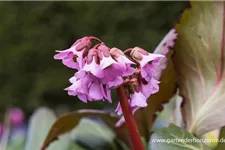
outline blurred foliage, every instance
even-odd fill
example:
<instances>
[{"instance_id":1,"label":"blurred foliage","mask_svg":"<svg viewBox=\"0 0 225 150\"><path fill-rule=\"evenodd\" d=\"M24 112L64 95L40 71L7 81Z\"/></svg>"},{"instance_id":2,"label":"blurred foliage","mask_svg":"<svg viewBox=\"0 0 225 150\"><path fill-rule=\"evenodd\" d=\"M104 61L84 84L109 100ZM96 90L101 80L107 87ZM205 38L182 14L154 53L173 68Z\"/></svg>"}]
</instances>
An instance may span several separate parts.
<instances>
[{"instance_id":1,"label":"blurred foliage","mask_svg":"<svg viewBox=\"0 0 225 150\"><path fill-rule=\"evenodd\" d=\"M125 49L130 47L139 46L152 52L164 35L174 26L182 11L188 6L188 2L120 2L115 2L0 2L0 95L0 107L1 113L6 107L15 106L23 108L26 112L30 112L35 108L41 105L47 105L51 107L59 106L61 103L74 109L87 107L96 108L103 108L104 102L92 103L84 106L76 97L69 97L63 89L69 85L68 78L72 76L74 71L65 67L58 61L52 60L56 49L65 49L72 45L75 40L87 35L92 35L100 38L111 47L117 47L121 49Z\"/></svg>"},{"instance_id":2,"label":"blurred foliage","mask_svg":"<svg viewBox=\"0 0 225 150\"><path fill-rule=\"evenodd\" d=\"M103 150L129 150L129 149L124 142L118 138L112 128L102 122L96 118L83 118L94 114L100 115L104 118L109 120L112 119L109 114L103 113L103 111L101 115L99 111L93 112L93 110L79 112L81 116L77 115L73 115L73 119L77 120L77 122L71 129L71 131L64 134L56 139L51 143L47 145L43 148L42 146L47 135L49 130L53 124L56 119L56 116L54 111L50 109L45 107L40 108L36 109L29 119L28 127L23 123L19 126L11 126L9 131L10 137L6 146L6 150L38 150L42 149L51 150L96 150L94 149ZM5 142L5 138L4 140L0 135L0 145ZM66 129L62 125L60 129ZM64 123L68 123L66 120L64 119ZM3 148L1 146L0 149L5 149L4 145ZM86 116L83 114L86 113ZM60 130L56 128L56 130ZM126 134L127 138L129 138Z\"/></svg>"}]
</instances>

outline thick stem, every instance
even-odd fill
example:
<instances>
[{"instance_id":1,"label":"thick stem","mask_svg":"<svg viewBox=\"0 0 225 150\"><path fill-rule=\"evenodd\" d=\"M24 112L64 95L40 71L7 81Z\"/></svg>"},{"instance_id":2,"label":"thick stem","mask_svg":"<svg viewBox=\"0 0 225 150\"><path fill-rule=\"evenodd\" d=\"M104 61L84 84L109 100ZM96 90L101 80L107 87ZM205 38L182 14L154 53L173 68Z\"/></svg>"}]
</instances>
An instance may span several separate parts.
<instances>
[{"instance_id":1,"label":"thick stem","mask_svg":"<svg viewBox=\"0 0 225 150\"><path fill-rule=\"evenodd\" d=\"M126 93L123 85L121 85L121 86L117 88L117 92L120 98L119 99L120 103L123 113L125 119L126 125L128 129L131 139L134 149L135 150L144 150L144 147L137 127L129 105Z\"/></svg>"}]
</instances>

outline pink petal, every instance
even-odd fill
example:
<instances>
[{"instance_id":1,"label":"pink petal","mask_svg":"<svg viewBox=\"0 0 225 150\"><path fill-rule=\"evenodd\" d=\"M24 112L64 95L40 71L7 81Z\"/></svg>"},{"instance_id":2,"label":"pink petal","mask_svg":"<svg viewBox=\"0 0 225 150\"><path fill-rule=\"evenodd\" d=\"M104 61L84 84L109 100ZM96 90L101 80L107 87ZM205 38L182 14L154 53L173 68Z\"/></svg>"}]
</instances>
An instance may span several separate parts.
<instances>
[{"instance_id":1,"label":"pink petal","mask_svg":"<svg viewBox=\"0 0 225 150\"><path fill-rule=\"evenodd\" d=\"M113 64L114 63L116 63L116 61L112 59L111 55L110 57L105 57L103 56L102 60L100 62L100 69L104 69Z\"/></svg>"},{"instance_id":2,"label":"pink petal","mask_svg":"<svg viewBox=\"0 0 225 150\"><path fill-rule=\"evenodd\" d=\"M123 82L123 81L122 77L119 77L119 76L113 81L109 81L108 83L108 87L111 88L116 88L122 84Z\"/></svg>"},{"instance_id":3,"label":"pink petal","mask_svg":"<svg viewBox=\"0 0 225 150\"><path fill-rule=\"evenodd\" d=\"M161 83L153 78L151 78L150 83L149 81L146 85L142 84L141 85L141 91L146 98L148 98L150 95L155 93L159 91L159 85L157 84Z\"/></svg>"},{"instance_id":4,"label":"pink petal","mask_svg":"<svg viewBox=\"0 0 225 150\"><path fill-rule=\"evenodd\" d=\"M115 111L116 111L118 115L122 115L123 111L122 113L122 109L120 103L118 103L117 107Z\"/></svg>"},{"instance_id":5,"label":"pink petal","mask_svg":"<svg viewBox=\"0 0 225 150\"><path fill-rule=\"evenodd\" d=\"M152 94L157 93L159 90L159 84L160 82L159 81L154 79L153 77L150 82L151 87L150 85L150 87Z\"/></svg>"},{"instance_id":6,"label":"pink petal","mask_svg":"<svg viewBox=\"0 0 225 150\"><path fill-rule=\"evenodd\" d=\"M101 78L104 77L103 71L101 70L100 69L99 65L95 63L94 58L93 61L89 64L85 64L85 65L82 70L91 72L91 73L97 77Z\"/></svg>"},{"instance_id":7,"label":"pink petal","mask_svg":"<svg viewBox=\"0 0 225 150\"><path fill-rule=\"evenodd\" d=\"M78 79L84 78L87 74L85 71L81 70L77 71L79 72L76 72L74 76Z\"/></svg>"},{"instance_id":8,"label":"pink petal","mask_svg":"<svg viewBox=\"0 0 225 150\"><path fill-rule=\"evenodd\" d=\"M87 103L87 96L84 94L77 94L78 98L82 101L86 103Z\"/></svg>"},{"instance_id":9,"label":"pink petal","mask_svg":"<svg viewBox=\"0 0 225 150\"><path fill-rule=\"evenodd\" d=\"M79 67L78 63L75 63L73 59L63 59L62 62L64 65L70 68L75 69L79 69Z\"/></svg>"},{"instance_id":10,"label":"pink petal","mask_svg":"<svg viewBox=\"0 0 225 150\"><path fill-rule=\"evenodd\" d=\"M147 101L146 103L147 98L140 92L137 93L136 91L135 93L131 95L131 106L134 107L134 106L145 107L147 106Z\"/></svg>"},{"instance_id":11,"label":"pink petal","mask_svg":"<svg viewBox=\"0 0 225 150\"><path fill-rule=\"evenodd\" d=\"M117 60L119 63L128 64L136 64L130 60L125 56L121 55L121 56L117 58Z\"/></svg>"},{"instance_id":12,"label":"pink petal","mask_svg":"<svg viewBox=\"0 0 225 150\"><path fill-rule=\"evenodd\" d=\"M71 52L67 51L60 51L58 54L54 55L54 59L59 59L60 60L66 58L64 57L68 57L66 56Z\"/></svg>"},{"instance_id":13,"label":"pink petal","mask_svg":"<svg viewBox=\"0 0 225 150\"><path fill-rule=\"evenodd\" d=\"M92 83L89 89L89 95L92 99L96 100L100 100L103 99L103 95L102 91L101 87L102 88L100 84L98 83Z\"/></svg>"},{"instance_id":14,"label":"pink petal","mask_svg":"<svg viewBox=\"0 0 225 150\"><path fill-rule=\"evenodd\" d=\"M108 87L104 88L102 86L102 90L103 96L106 100L108 100L109 103L112 103L111 94L111 90L108 89Z\"/></svg>"},{"instance_id":15,"label":"pink petal","mask_svg":"<svg viewBox=\"0 0 225 150\"><path fill-rule=\"evenodd\" d=\"M74 76L69 79L70 83L73 83L77 81L77 78Z\"/></svg>"},{"instance_id":16,"label":"pink petal","mask_svg":"<svg viewBox=\"0 0 225 150\"><path fill-rule=\"evenodd\" d=\"M126 69L123 73L123 76L129 76L133 74L134 74L135 71L136 70L129 65L126 65Z\"/></svg>"},{"instance_id":17,"label":"pink petal","mask_svg":"<svg viewBox=\"0 0 225 150\"><path fill-rule=\"evenodd\" d=\"M144 67L147 63L148 65L148 62L152 61L158 58L161 58L166 57L160 54L150 54L150 53L147 55L143 55L142 54L143 58L140 62L141 67Z\"/></svg>"}]
</instances>

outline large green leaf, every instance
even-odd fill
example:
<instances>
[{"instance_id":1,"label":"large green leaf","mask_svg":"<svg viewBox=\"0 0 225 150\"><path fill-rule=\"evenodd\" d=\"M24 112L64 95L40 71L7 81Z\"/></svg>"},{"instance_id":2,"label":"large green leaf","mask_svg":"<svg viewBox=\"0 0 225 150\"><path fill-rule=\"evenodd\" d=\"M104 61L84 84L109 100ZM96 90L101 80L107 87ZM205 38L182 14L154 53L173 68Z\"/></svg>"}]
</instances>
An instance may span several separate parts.
<instances>
[{"instance_id":1,"label":"large green leaf","mask_svg":"<svg viewBox=\"0 0 225 150\"><path fill-rule=\"evenodd\" d=\"M175 68L177 75L177 79L181 93L185 100L183 107L184 117L187 130L199 136L203 135L205 133L219 128L225 125L225 116L224 118L225 110L225 78L224 69L225 65L224 59L225 55L224 50L224 26L225 8L223 1L218 1L204 2L198 1L200 2L191 2L191 8L186 10L181 17L180 23L175 26L178 33L178 39L175 45L175 54L173 58Z\"/></svg>"},{"instance_id":2,"label":"large green leaf","mask_svg":"<svg viewBox=\"0 0 225 150\"><path fill-rule=\"evenodd\" d=\"M167 128L165 128L156 132L151 136L150 145L150 149L153 150L211 150L207 146L202 143L201 143L200 139L197 138L190 133L181 128L178 127L172 124Z\"/></svg>"},{"instance_id":3,"label":"large green leaf","mask_svg":"<svg viewBox=\"0 0 225 150\"><path fill-rule=\"evenodd\" d=\"M118 121L118 117L112 114L113 113L108 113L104 111L88 109L83 109L85 110L79 110L75 112L69 113L64 115L57 120L55 122L52 126L47 136L46 137L42 147L43 149L47 147L50 143L57 139L59 136L64 134L70 131L75 127L77 126L81 118L82 119L84 117L91 116L95 116L99 117L110 127L114 130L118 138L120 139L130 147L131 147L131 145L129 137L126 129L125 126L116 128L114 125Z\"/></svg>"},{"instance_id":4,"label":"large green leaf","mask_svg":"<svg viewBox=\"0 0 225 150\"><path fill-rule=\"evenodd\" d=\"M30 120L29 125L27 141L26 143L25 150L40 150L45 138L47 135L50 128L56 119L56 117L53 111L47 108L39 108L39 109L35 111ZM48 147L46 150L67 150L69 147L72 141L71 142L70 138L68 134L59 138L59 140Z\"/></svg>"},{"instance_id":5,"label":"large green leaf","mask_svg":"<svg viewBox=\"0 0 225 150\"><path fill-rule=\"evenodd\" d=\"M84 119L86 118L82 119L78 125L72 132L72 137L76 142L81 144L82 145L83 145L89 149L92 150L98 149L99 150L106 150L104 149L110 150L114 150L118 149L116 144L115 141L116 136L115 134L110 128L103 124L100 124L96 122L89 119Z\"/></svg>"}]
</instances>

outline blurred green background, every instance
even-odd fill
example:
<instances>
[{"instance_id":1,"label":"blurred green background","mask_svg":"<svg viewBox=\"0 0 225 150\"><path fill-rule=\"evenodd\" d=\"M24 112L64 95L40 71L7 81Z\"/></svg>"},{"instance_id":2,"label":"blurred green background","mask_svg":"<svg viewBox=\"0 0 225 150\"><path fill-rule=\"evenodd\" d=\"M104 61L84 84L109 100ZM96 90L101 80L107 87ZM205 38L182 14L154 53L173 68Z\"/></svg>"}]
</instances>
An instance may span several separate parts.
<instances>
[{"instance_id":1,"label":"blurred green background","mask_svg":"<svg viewBox=\"0 0 225 150\"><path fill-rule=\"evenodd\" d=\"M1 115L9 107L21 107L25 112L29 114L36 108L40 106L46 105L54 109L65 107L72 109L87 108L102 108L110 104L106 102L91 102L87 104L82 103L75 97L70 97L63 89L71 84L68 81L69 77L73 76L74 70L66 68L60 61L55 61L53 58L56 49L65 49L69 47L79 38L89 35L95 36L101 39L110 47L117 47L121 49L126 49L130 47L139 46L152 52L163 37L176 23L184 9L188 7L188 2L95 2L71 2L0 2L0 109ZM116 105L117 100L113 102Z\"/></svg>"}]
</instances>

